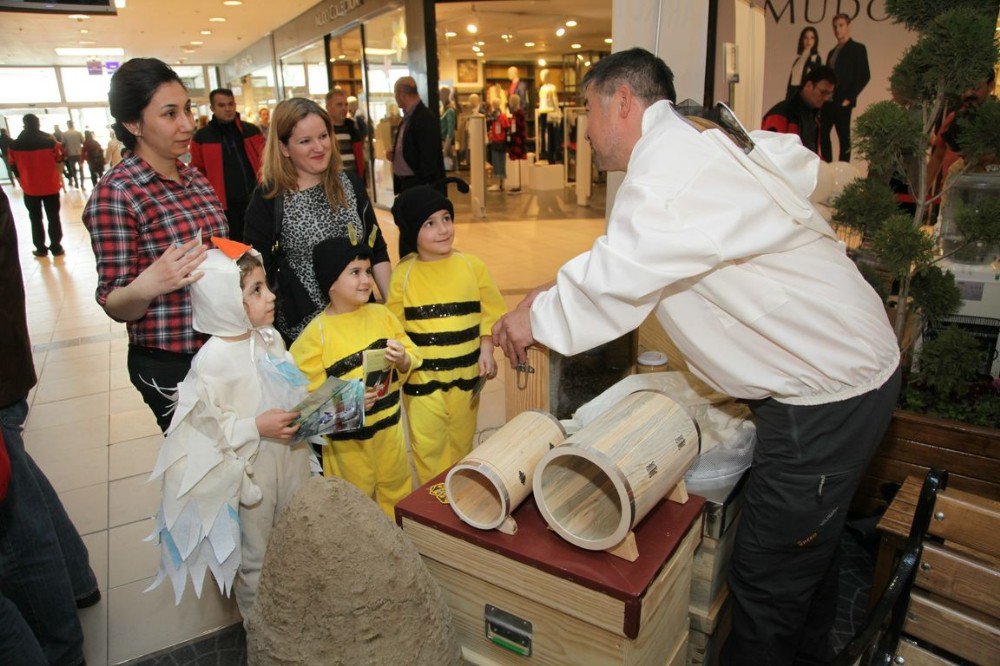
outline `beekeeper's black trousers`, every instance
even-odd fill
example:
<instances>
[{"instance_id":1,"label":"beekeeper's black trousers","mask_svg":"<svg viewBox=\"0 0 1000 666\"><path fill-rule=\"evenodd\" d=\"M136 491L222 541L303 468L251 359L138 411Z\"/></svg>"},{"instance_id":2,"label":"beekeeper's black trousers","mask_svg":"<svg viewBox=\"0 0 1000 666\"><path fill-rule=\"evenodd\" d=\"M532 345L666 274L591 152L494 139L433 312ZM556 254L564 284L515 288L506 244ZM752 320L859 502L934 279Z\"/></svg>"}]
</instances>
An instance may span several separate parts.
<instances>
[{"instance_id":1,"label":"beekeeper's black trousers","mask_svg":"<svg viewBox=\"0 0 1000 666\"><path fill-rule=\"evenodd\" d=\"M750 403L758 435L750 477L746 485L729 578L734 605L732 630L722 652L722 664L772 665L829 663L833 654L828 638L834 621L838 597L839 546L848 508L872 457L887 428L899 393L900 374L898 369L882 387L851 399L819 405L789 405L770 399Z\"/></svg>"}]
</instances>

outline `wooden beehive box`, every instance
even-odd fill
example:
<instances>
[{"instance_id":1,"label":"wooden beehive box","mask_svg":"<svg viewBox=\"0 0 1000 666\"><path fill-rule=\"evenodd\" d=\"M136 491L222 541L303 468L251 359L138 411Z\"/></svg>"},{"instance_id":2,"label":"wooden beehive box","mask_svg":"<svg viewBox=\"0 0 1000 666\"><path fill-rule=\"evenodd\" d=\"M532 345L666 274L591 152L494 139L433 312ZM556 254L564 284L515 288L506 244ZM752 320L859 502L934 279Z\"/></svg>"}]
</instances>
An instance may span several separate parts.
<instances>
[{"instance_id":1,"label":"wooden beehive box","mask_svg":"<svg viewBox=\"0 0 1000 666\"><path fill-rule=\"evenodd\" d=\"M639 558L631 563L604 552L587 551L573 546L548 530L531 497L513 513L519 527L515 535L477 530L461 522L444 500L443 474L396 505L397 522L420 553L429 571L441 586L452 614L466 661L481 664L626 664L683 664L687 657L688 611L693 553L701 538L703 498L693 496L683 505L665 501L653 509L636 529Z\"/></svg>"}]
</instances>

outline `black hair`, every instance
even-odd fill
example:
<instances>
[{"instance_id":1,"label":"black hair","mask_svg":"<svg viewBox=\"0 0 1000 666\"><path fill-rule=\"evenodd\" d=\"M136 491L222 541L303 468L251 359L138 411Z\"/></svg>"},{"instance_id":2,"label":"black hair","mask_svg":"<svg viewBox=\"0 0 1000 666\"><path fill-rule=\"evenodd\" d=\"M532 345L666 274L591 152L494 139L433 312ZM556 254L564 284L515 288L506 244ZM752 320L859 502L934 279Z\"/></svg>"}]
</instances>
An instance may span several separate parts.
<instances>
[{"instance_id":1,"label":"black hair","mask_svg":"<svg viewBox=\"0 0 1000 666\"><path fill-rule=\"evenodd\" d=\"M232 90L228 88L216 88L210 92L209 97L210 105L214 104L214 99L216 95L221 95L229 97L234 98L235 96Z\"/></svg>"},{"instance_id":2,"label":"black hair","mask_svg":"<svg viewBox=\"0 0 1000 666\"><path fill-rule=\"evenodd\" d=\"M643 48L634 48L601 58L587 73L582 80L581 88L585 93L592 85L602 97L610 96L617 87L623 83L628 84L635 95L648 105L660 100L666 99L676 103L676 93L673 82L673 73L663 60Z\"/></svg>"},{"instance_id":3,"label":"black hair","mask_svg":"<svg viewBox=\"0 0 1000 666\"><path fill-rule=\"evenodd\" d=\"M23 116L22 120L24 128L27 129L36 131L40 129L40 121L37 115L30 113Z\"/></svg>"},{"instance_id":4,"label":"black hair","mask_svg":"<svg viewBox=\"0 0 1000 666\"><path fill-rule=\"evenodd\" d=\"M144 110L149 104L157 89L163 84L173 82L184 85L177 73L161 60L154 58L133 58L119 67L112 76L108 96L110 111L116 122L112 126L115 135L128 150L134 150L136 145L136 137L125 127L124 123L139 121Z\"/></svg>"},{"instance_id":5,"label":"black hair","mask_svg":"<svg viewBox=\"0 0 1000 666\"><path fill-rule=\"evenodd\" d=\"M802 79L802 86L808 83L816 84L821 81L826 81L835 86L837 85L837 77L833 68L823 65L813 67Z\"/></svg>"},{"instance_id":6,"label":"black hair","mask_svg":"<svg viewBox=\"0 0 1000 666\"><path fill-rule=\"evenodd\" d=\"M797 54L801 54L803 51L803 46L804 38L807 32L812 32L814 36L814 43L810 51L811 54L818 54L819 35L815 27L811 26L803 28L799 36L797 46Z\"/></svg>"}]
</instances>

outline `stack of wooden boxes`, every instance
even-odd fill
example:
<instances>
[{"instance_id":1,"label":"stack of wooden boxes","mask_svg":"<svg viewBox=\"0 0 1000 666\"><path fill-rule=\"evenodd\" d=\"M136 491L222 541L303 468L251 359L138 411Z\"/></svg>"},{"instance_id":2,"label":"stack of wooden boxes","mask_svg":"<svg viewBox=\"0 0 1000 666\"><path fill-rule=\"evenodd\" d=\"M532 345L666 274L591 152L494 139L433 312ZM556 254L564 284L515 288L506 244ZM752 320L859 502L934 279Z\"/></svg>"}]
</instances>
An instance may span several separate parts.
<instances>
[{"instance_id":1,"label":"stack of wooden boxes","mask_svg":"<svg viewBox=\"0 0 1000 666\"><path fill-rule=\"evenodd\" d=\"M746 478L746 473L722 501L707 501L706 507L702 542L696 550L692 567L691 600L689 609L690 629L687 664L711 666L719 663L719 652L729 633L732 618L730 595L727 582L740 510L742 491Z\"/></svg>"},{"instance_id":2,"label":"stack of wooden boxes","mask_svg":"<svg viewBox=\"0 0 1000 666\"><path fill-rule=\"evenodd\" d=\"M467 661L476 664L523 664L527 661L539 664L651 664L680 666L687 658L689 592L694 551L701 540L703 498L693 497L685 504L663 501L648 514L635 532L639 558L632 563L600 551L588 551L569 544L547 528L531 497L513 513L519 529L512 536L493 530L477 530L460 521L444 500L443 474L398 504L397 521L420 553L430 573L443 589Z\"/></svg>"}]
</instances>

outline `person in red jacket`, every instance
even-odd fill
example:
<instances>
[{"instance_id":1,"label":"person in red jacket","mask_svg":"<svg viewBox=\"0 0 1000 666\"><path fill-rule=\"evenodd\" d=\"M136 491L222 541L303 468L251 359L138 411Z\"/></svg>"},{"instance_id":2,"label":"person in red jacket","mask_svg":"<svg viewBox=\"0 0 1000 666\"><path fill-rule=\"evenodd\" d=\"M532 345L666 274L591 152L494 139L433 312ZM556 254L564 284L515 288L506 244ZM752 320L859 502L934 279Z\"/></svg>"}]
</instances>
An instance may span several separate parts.
<instances>
[{"instance_id":1,"label":"person in red jacket","mask_svg":"<svg viewBox=\"0 0 1000 666\"><path fill-rule=\"evenodd\" d=\"M256 125L240 120L233 93L230 89L220 88L210 92L210 102L214 117L206 126L195 133L190 148L192 159L191 164L205 175L211 184L224 208L229 227L229 238L239 241L243 241L244 215L250 196L257 184L265 141L263 134Z\"/></svg>"},{"instance_id":2,"label":"person in red jacket","mask_svg":"<svg viewBox=\"0 0 1000 666\"><path fill-rule=\"evenodd\" d=\"M65 253L61 245L62 233L60 218L61 171L64 155L60 145L52 136L41 131L39 118L34 114L28 113L23 118L24 129L8 150L10 163L16 168L24 194L24 202L29 214L32 230L32 239L35 246L34 256L41 258L47 256L49 249L55 257ZM48 223L48 233L50 246L46 246L45 228L42 221L42 211L43 205Z\"/></svg>"},{"instance_id":3,"label":"person in red jacket","mask_svg":"<svg viewBox=\"0 0 1000 666\"><path fill-rule=\"evenodd\" d=\"M799 135L803 146L816 153L825 160L827 156L821 152L820 132L821 128L820 109L834 94L837 79L834 70L825 66L815 66L802 80L802 85L791 96L772 107L764 116L761 129L775 132Z\"/></svg>"}]
</instances>

